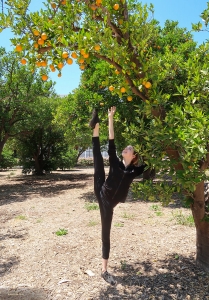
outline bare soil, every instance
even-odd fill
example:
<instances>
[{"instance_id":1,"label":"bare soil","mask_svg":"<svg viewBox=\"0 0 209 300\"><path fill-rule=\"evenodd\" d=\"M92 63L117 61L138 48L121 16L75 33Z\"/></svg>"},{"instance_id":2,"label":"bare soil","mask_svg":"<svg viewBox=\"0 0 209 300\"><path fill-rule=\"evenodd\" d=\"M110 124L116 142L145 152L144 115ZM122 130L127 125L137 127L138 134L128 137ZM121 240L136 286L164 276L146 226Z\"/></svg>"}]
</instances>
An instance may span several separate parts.
<instances>
[{"instance_id":1,"label":"bare soil","mask_svg":"<svg viewBox=\"0 0 209 300\"><path fill-rule=\"evenodd\" d=\"M111 251L109 263L109 271L116 277L117 285L113 287L107 284L100 276L101 264L101 231L99 210L87 210L86 206L89 202L96 201L93 192L93 168L77 168L69 171L58 171L42 177L21 174L21 170L12 170L0 173L0 300L54 300L77 299L81 300L120 299L205 299L209 299L209 276L200 269L195 266L195 228L178 224L174 216L180 209L183 214L190 214L190 210L174 205L163 207L158 203L147 202L142 199L133 200L130 193L126 203L120 204L115 208L111 234ZM67 235L57 236L56 233L60 228L68 231ZM159 213L152 209L154 204L158 209Z\"/></svg>"}]
</instances>

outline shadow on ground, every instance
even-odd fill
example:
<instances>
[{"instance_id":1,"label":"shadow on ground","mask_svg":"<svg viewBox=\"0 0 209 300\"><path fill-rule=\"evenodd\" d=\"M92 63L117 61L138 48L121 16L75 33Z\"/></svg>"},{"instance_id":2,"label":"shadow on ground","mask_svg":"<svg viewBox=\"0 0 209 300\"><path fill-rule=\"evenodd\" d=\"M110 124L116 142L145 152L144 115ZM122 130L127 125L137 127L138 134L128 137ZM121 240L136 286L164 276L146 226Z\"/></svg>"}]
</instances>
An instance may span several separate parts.
<instances>
[{"instance_id":1,"label":"shadow on ground","mask_svg":"<svg viewBox=\"0 0 209 300\"><path fill-rule=\"evenodd\" d=\"M31 288L26 286L22 286L14 289L4 287L0 287L0 300L44 300L48 299L46 291L43 289L39 289Z\"/></svg>"},{"instance_id":2,"label":"shadow on ground","mask_svg":"<svg viewBox=\"0 0 209 300\"><path fill-rule=\"evenodd\" d=\"M45 176L30 176L24 175L15 177L11 179L8 184L4 184L0 185L0 192L1 194L0 205L9 204L13 202L21 202L28 199L28 197L36 195L36 196L47 197L60 194L66 190L73 189L78 188L76 189L81 189L85 187L88 180L93 178L91 174L78 174L74 173L72 174L68 174L52 173L54 174L49 174Z\"/></svg>"},{"instance_id":3,"label":"shadow on ground","mask_svg":"<svg viewBox=\"0 0 209 300\"><path fill-rule=\"evenodd\" d=\"M209 300L209 275L195 265L194 257L185 257L174 254L163 260L161 260L156 263L149 261L140 262L140 260L130 264L122 261L120 268L115 268L114 272L119 275L115 276L117 283L116 287L109 286L105 289L101 290L99 298L100 300L107 299L160 299L169 300L178 299L187 300L185 299L196 300Z\"/></svg>"}]
</instances>

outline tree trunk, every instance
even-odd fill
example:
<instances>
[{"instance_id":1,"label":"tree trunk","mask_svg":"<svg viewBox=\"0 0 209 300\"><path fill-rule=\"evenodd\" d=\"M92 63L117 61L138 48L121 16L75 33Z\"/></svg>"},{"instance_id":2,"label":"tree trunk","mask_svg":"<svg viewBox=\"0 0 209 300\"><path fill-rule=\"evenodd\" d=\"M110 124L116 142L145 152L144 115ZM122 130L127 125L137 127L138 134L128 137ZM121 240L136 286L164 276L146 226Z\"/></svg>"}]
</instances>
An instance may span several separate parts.
<instances>
[{"instance_id":1,"label":"tree trunk","mask_svg":"<svg viewBox=\"0 0 209 300\"><path fill-rule=\"evenodd\" d=\"M44 175L42 165L40 163L39 159L39 155L34 155L35 167L35 174L38 175Z\"/></svg>"},{"instance_id":2,"label":"tree trunk","mask_svg":"<svg viewBox=\"0 0 209 300\"><path fill-rule=\"evenodd\" d=\"M207 272L209 272L209 222L203 221L203 219L205 215L205 202L204 187L204 183L203 181L199 183L198 183L196 187L196 189L194 193L194 202L191 207L195 223L196 229L196 264Z\"/></svg>"}]
</instances>

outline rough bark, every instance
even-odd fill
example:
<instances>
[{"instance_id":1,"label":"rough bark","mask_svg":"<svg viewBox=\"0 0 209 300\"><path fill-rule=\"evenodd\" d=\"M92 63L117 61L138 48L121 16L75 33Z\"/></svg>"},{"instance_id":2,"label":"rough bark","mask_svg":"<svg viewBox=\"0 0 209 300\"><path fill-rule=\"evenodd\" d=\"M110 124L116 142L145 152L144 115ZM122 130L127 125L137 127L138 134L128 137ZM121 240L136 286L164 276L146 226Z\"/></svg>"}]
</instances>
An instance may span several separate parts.
<instances>
[{"instance_id":1,"label":"rough bark","mask_svg":"<svg viewBox=\"0 0 209 300\"><path fill-rule=\"evenodd\" d=\"M203 221L203 219L205 215L205 204L204 187L204 183L203 181L199 183L198 183L196 187L196 189L194 193L194 202L191 207L193 216L194 218L196 230L196 245L197 249L196 254L196 264L202 268L206 271L209 272L209 222Z\"/></svg>"}]
</instances>

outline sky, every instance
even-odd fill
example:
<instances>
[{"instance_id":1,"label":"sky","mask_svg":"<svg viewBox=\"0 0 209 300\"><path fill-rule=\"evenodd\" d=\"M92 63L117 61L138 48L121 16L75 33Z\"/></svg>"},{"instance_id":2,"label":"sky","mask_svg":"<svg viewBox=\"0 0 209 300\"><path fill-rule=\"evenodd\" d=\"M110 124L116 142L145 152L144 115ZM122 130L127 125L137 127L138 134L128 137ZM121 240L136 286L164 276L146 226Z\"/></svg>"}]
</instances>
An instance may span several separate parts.
<instances>
[{"instance_id":1,"label":"sky","mask_svg":"<svg viewBox=\"0 0 209 300\"><path fill-rule=\"evenodd\" d=\"M153 3L155 12L154 14L154 18L159 21L161 26L163 26L166 20L178 21L180 27L184 27L188 30L192 30L192 23L201 22L200 14L207 6L207 0L145 0L141 0L143 4L147 3L148 4ZM74 64L65 66L62 71L62 77L60 78L56 77L58 73L50 73L50 78L56 82L55 91L60 95L66 95L73 91L79 84L81 72L78 65L74 63ZM10 39L12 35L9 29L5 29L0 35L0 46L5 47L7 51L12 50ZM193 33L194 39L196 41L200 44L208 39L209 39L209 32L200 32L198 33ZM35 11L43 6L43 0L31 0L31 5L30 7L31 11Z\"/></svg>"}]
</instances>

